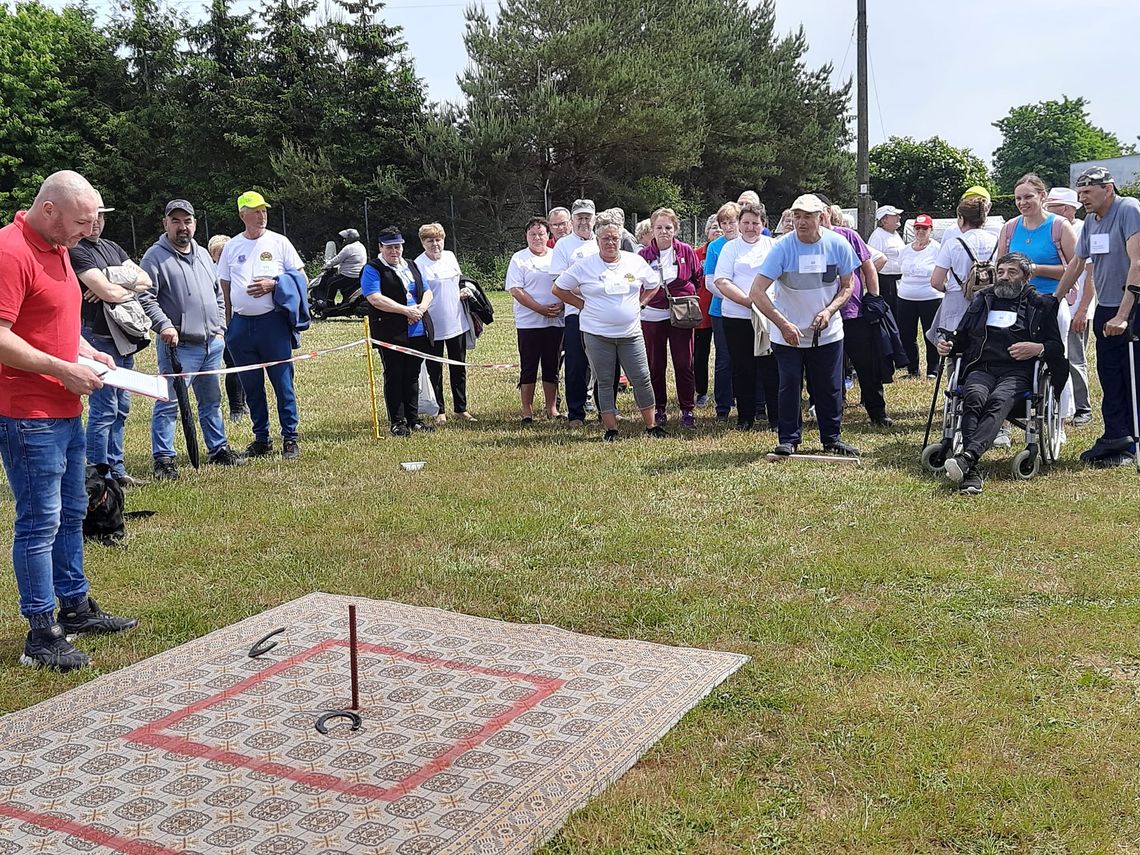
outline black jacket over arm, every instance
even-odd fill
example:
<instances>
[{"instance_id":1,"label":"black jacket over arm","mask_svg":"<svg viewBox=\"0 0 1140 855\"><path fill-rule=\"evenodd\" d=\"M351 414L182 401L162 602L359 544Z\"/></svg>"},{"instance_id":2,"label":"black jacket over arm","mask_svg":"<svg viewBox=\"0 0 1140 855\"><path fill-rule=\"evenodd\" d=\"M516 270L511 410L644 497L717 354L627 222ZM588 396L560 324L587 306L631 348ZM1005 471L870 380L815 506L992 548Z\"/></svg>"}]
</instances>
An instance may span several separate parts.
<instances>
[{"instance_id":1,"label":"black jacket over arm","mask_svg":"<svg viewBox=\"0 0 1140 855\"><path fill-rule=\"evenodd\" d=\"M1027 295L1028 304L1027 321L1029 335L1027 341L1043 344L1044 350L1042 356L1049 370L1051 382L1056 396L1060 395L1069 378L1069 363L1064 354L1064 345L1061 339L1058 320L1058 302L1053 296L1039 294L1031 288ZM970 365L981 358L986 334L986 324L994 297L992 290L988 289L975 296L959 324L954 340L951 356L964 356L964 368L967 372Z\"/></svg>"},{"instance_id":2,"label":"black jacket over arm","mask_svg":"<svg viewBox=\"0 0 1140 855\"><path fill-rule=\"evenodd\" d=\"M406 346L409 341L408 331L409 327L408 318L403 314L381 311L368 303L367 310L371 338L378 340ZM403 281L398 273L377 259L374 259L367 264L379 273L380 293L401 305L406 304L407 294ZM420 271L414 263L408 262L409 268L414 276L416 302L422 301L425 288Z\"/></svg>"}]
</instances>

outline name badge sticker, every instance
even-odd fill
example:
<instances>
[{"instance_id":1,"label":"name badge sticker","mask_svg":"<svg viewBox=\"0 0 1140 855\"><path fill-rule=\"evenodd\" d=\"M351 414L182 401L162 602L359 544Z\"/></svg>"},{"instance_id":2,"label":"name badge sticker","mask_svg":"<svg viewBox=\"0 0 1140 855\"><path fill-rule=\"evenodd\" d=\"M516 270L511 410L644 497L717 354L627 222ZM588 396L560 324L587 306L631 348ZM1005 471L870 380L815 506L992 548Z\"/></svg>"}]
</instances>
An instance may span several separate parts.
<instances>
[{"instance_id":1,"label":"name badge sticker","mask_svg":"<svg viewBox=\"0 0 1140 855\"><path fill-rule=\"evenodd\" d=\"M992 310L988 313L986 325L989 327L1005 329L1013 326L1017 317L1015 312L999 310Z\"/></svg>"},{"instance_id":2,"label":"name badge sticker","mask_svg":"<svg viewBox=\"0 0 1140 855\"><path fill-rule=\"evenodd\" d=\"M1097 255L1102 254L1107 254L1110 250L1110 238L1109 234L1103 233L1101 234L1094 234L1090 235L1090 246L1091 254Z\"/></svg>"},{"instance_id":3,"label":"name badge sticker","mask_svg":"<svg viewBox=\"0 0 1140 855\"><path fill-rule=\"evenodd\" d=\"M804 274L821 274L826 272L826 257L822 254L811 254L799 256L799 273Z\"/></svg>"}]
</instances>

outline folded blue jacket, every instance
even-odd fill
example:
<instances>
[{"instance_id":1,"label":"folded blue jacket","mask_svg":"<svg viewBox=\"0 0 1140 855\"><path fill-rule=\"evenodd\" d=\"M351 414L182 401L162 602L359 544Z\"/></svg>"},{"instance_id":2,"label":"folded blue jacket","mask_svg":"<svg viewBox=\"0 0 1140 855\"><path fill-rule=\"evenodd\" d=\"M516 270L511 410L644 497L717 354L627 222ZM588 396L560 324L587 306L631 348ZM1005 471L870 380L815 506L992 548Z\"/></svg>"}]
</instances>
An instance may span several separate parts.
<instances>
[{"instance_id":1,"label":"folded blue jacket","mask_svg":"<svg viewBox=\"0 0 1140 855\"><path fill-rule=\"evenodd\" d=\"M286 269L281 276L277 277L277 284L273 291L273 299L276 311L284 313L288 320L291 333L291 345L294 350L300 348L300 333L310 328L311 319L307 297L307 281L302 271Z\"/></svg>"}]
</instances>

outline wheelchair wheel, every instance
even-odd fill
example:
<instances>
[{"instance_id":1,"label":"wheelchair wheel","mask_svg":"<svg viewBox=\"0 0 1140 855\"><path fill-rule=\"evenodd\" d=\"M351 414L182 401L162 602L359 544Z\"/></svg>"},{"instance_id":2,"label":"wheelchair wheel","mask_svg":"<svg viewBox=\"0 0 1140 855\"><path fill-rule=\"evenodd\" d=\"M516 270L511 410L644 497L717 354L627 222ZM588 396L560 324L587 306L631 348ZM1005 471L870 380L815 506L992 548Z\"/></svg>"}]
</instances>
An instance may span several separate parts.
<instances>
[{"instance_id":1,"label":"wheelchair wheel","mask_svg":"<svg viewBox=\"0 0 1140 855\"><path fill-rule=\"evenodd\" d=\"M1015 479L1028 480L1038 474L1041 464L1041 457L1034 451L1027 449L1021 449L1013 458L1011 462L1011 473Z\"/></svg>"},{"instance_id":2,"label":"wheelchair wheel","mask_svg":"<svg viewBox=\"0 0 1140 855\"><path fill-rule=\"evenodd\" d=\"M933 443L926 446L922 451L920 460L923 467L928 471L935 473L943 472L945 461L945 454L941 443Z\"/></svg>"},{"instance_id":3,"label":"wheelchair wheel","mask_svg":"<svg viewBox=\"0 0 1140 855\"><path fill-rule=\"evenodd\" d=\"M1042 396L1040 443L1043 464L1050 465L1057 461L1061 452L1063 427L1063 421L1060 416L1059 403L1053 393L1047 384Z\"/></svg>"}]
</instances>

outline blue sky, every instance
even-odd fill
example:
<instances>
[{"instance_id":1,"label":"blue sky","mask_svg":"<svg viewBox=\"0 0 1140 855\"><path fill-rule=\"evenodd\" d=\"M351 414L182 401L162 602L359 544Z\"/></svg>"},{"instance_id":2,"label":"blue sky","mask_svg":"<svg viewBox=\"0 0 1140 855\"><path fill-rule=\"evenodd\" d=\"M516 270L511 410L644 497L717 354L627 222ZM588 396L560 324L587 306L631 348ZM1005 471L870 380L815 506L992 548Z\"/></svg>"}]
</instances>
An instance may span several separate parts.
<instances>
[{"instance_id":1,"label":"blue sky","mask_svg":"<svg viewBox=\"0 0 1140 855\"><path fill-rule=\"evenodd\" d=\"M868 0L870 63L874 79L870 94L870 139L872 146L892 135L925 138L938 134L955 146L968 147L988 162L1001 137L992 124L1014 106L1050 99L1084 96L1092 122L1116 134L1125 143L1136 143L1140 125L1136 94L1140 89L1140 66L1126 44L1128 34L1140 33L1140 3L1133 0L963 0L942 4ZM466 2L455 0L392 0L383 13L388 22L403 27L410 52L433 100L456 100L461 96L456 81L466 62L462 40ZM804 26L809 46L807 61L812 68L831 62L836 82L855 76L854 0L776 0L777 30L785 33ZM489 13L497 9L497 1L485 0ZM1092 35L1101 28L1120 37Z\"/></svg>"}]
</instances>

